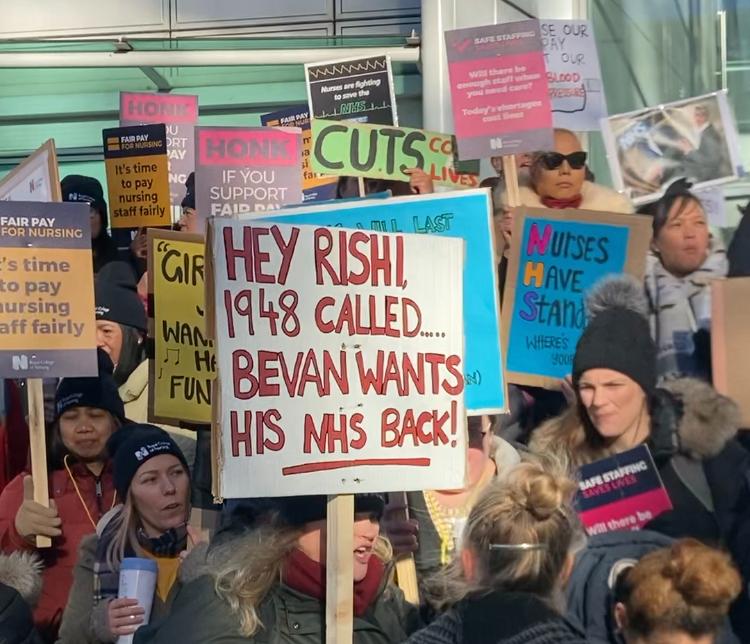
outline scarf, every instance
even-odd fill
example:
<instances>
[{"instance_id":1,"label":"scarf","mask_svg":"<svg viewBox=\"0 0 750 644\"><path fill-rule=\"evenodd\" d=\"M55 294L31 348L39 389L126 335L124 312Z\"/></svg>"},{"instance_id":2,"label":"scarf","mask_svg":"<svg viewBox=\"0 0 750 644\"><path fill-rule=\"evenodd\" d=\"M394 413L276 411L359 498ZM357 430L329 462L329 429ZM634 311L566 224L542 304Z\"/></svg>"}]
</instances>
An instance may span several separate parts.
<instances>
[{"instance_id":1,"label":"scarf","mask_svg":"<svg viewBox=\"0 0 750 644\"><path fill-rule=\"evenodd\" d=\"M286 561L282 575L283 582L291 588L320 601L325 601L325 581L326 569L324 565L311 559L300 550L295 548ZM383 563L377 556L373 555L369 559L367 572L365 578L358 582L354 583L354 614L359 617L364 615L375 599L381 586L385 570Z\"/></svg>"},{"instance_id":2,"label":"scarf","mask_svg":"<svg viewBox=\"0 0 750 644\"><path fill-rule=\"evenodd\" d=\"M119 588L119 564L114 568L110 567L106 556L108 546L121 526L119 519L119 511L105 526L97 541L94 568L94 603L97 604L101 601L117 597ZM141 527L136 532L139 544L143 549L156 556L163 557L177 557L187 546L187 526L184 524L176 528L172 528L156 538L149 538ZM123 557L133 557L137 556L131 545L126 543Z\"/></svg>"},{"instance_id":3,"label":"scarf","mask_svg":"<svg viewBox=\"0 0 750 644\"><path fill-rule=\"evenodd\" d=\"M650 306L650 319L652 335L657 346L657 370L660 380L665 380L683 377L694 377L706 380L710 378L710 362L701 341L705 344L710 330L711 308L711 281L727 276L728 264L725 250L719 241L712 237L709 244L708 255L702 266L690 275L683 277L674 276L666 270L655 253L649 252L645 278L645 287Z\"/></svg>"},{"instance_id":4,"label":"scarf","mask_svg":"<svg viewBox=\"0 0 750 644\"><path fill-rule=\"evenodd\" d=\"M551 209L563 209L572 208L576 209L580 207L584 197L580 194L567 199L558 199L547 196L540 198L543 205Z\"/></svg>"}]
</instances>

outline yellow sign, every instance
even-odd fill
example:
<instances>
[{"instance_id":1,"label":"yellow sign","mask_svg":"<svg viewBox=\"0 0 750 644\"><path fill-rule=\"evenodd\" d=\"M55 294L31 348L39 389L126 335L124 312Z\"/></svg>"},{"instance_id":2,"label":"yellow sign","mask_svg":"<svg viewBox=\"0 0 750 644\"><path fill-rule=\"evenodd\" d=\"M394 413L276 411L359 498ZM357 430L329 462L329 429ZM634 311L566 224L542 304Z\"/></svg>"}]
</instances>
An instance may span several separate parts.
<instances>
[{"instance_id":1,"label":"yellow sign","mask_svg":"<svg viewBox=\"0 0 750 644\"><path fill-rule=\"evenodd\" d=\"M182 422L201 424L211 423L211 390L216 368L213 344L206 336L204 323L205 311L204 276L204 244L201 236L169 231L149 229L148 271L150 302L149 336L151 340L152 354L150 358L149 418L151 422L178 424Z\"/></svg>"},{"instance_id":2,"label":"yellow sign","mask_svg":"<svg viewBox=\"0 0 750 644\"><path fill-rule=\"evenodd\" d=\"M112 228L131 228L157 226L169 226L171 222L170 195L167 150L166 125L160 124L107 129L103 131L104 154L108 188L110 219Z\"/></svg>"}]
</instances>

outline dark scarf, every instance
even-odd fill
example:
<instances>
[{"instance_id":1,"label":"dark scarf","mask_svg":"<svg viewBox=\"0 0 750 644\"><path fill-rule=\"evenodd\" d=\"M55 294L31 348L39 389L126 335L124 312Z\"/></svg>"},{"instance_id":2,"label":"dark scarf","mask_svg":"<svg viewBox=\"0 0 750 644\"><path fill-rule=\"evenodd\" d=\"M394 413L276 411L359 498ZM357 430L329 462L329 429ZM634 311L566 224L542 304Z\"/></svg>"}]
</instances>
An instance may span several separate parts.
<instances>
[{"instance_id":1,"label":"dark scarf","mask_svg":"<svg viewBox=\"0 0 750 644\"><path fill-rule=\"evenodd\" d=\"M326 569L324 565L311 559L300 550L294 549L285 564L282 578L284 583L291 588L320 601L325 601L325 583ZM354 614L359 617L364 615L375 599L381 586L385 569L383 563L378 557L373 555L369 558L367 573L364 579L354 584Z\"/></svg>"},{"instance_id":2,"label":"dark scarf","mask_svg":"<svg viewBox=\"0 0 750 644\"><path fill-rule=\"evenodd\" d=\"M579 208L583 200L583 196L580 194L568 199L558 199L547 196L541 198L541 202L548 208L555 209Z\"/></svg>"},{"instance_id":3,"label":"dark scarf","mask_svg":"<svg viewBox=\"0 0 750 644\"><path fill-rule=\"evenodd\" d=\"M110 520L97 540L96 555L94 566L94 603L111 598L117 597L119 584L119 567L112 569L108 564L106 554L108 545L119 527L118 514ZM172 528L157 538L149 538L141 527L136 531L139 544L144 550L158 557L177 557L187 546L187 526L184 524L176 528ZM132 557L136 555L130 544L126 544L124 557Z\"/></svg>"}]
</instances>

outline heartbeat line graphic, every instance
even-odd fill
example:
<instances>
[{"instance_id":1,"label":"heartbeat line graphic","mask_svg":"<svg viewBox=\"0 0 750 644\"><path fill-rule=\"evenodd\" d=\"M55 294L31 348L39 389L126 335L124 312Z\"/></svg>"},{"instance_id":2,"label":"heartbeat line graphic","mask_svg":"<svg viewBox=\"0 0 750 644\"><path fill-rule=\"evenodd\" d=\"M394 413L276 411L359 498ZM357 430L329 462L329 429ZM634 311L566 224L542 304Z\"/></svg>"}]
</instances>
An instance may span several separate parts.
<instances>
[{"instance_id":1,"label":"heartbeat line graphic","mask_svg":"<svg viewBox=\"0 0 750 644\"><path fill-rule=\"evenodd\" d=\"M311 78L315 80L321 78L351 74L359 72L378 71L384 71L388 68L386 59L366 59L362 62L357 62L337 64L324 67L313 67L307 68Z\"/></svg>"}]
</instances>

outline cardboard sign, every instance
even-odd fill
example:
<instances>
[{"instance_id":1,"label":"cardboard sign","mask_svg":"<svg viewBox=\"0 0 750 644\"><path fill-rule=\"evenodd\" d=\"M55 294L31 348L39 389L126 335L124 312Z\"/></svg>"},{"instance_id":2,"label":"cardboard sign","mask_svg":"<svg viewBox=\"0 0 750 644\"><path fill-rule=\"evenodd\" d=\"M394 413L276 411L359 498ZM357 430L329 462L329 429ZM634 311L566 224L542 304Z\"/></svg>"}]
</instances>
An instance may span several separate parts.
<instances>
[{"instance_id":1,"label":"cardboard sign","mask_svg":"<svg viewBox=\"0 0 750 644\"><path fill-rule=\"evenodd\" d=\"M461 277L463 249L462 240L213 218L209 223L209 238L220 399L221 497L330 494L461 487L464 483L466 454Z\"/></svg>"},{"instance_id":2,"label":"cardboard sign","mask_svg":"<svg viewBox=\"0 0 750 644\"><path fill-rule=\"evenodd\" d=\"M453 116L460 159L473 159L540 150L551 149L553 145L551 106L538 20L527 20L518 22L449 31L445 32Z\"/></svg>"},{"instance_id":3,"label":"cardboard sign","mask_svg":"<svg viewBox=\"0 0 750 644\"><path fill-rule=\"evenodd\" d=\"M195 166L194 147L194 129L198 119L198 95L189 95L120 92L120 126L162 123L166 125L167 145L167 153L169 165L169 180L171 204L178 207L186 193L185 182Z\"/></svg>"},{"instance_id":4,"label":"cardboard sign","mask_svg":"<svg viewBox=\"0 0 750 644\"><path fill-rule=\"evenodd\" d=\"M311 164L312 140L312 134L309 115L309 109L307 105L298 105L261 116L261 122L263 126L276 127L293 127L300 128L302 132L302 168L304 201L323 201L335 198L338 178L330 176L315 176Z\"/></svg>"},{"instance_id":5,"label":"cardboard sign","mask_svg":"<svg viewBox=\"0 0 750 644\"><path fill-rule=\"evenodd\" d=\"M0 313L0 378L55 378L67 376L96 376L97 369L92 258L88 204L70 203L1 202L0 207Z\"/></svg>"},{"instance_id":6,"label":"cardboard sign","mask_svg":"<svg viewBox=\"0 0 750 644\"><path fill-rule=\"evenodd\" d=\"M557 127L578 131L599 131L599 120L607 116L607 109L596 44L591 23L583 20L542 20L540 24L554 124Z\"/></svg>"},{"instance_id":7,"label":"cardboard sign","mask_svg":"<svg viewBox=\"0 0 750 644\"><path fill-rule=\"evenodd\" d=\"M149 328L149 337L153 343L153 352L150 357L149 422L178 424L184 422L207 424L211 422L211 390L216 368L213 344L207 337L205 322L204 242L200 235L149 229L148 275L151 300Z\"/></svg>"},{"instance_id":8,"label":"cardboard sign","mask_svg":"<svg viewBox=\"0 0 750 644\"><path fill-rule=\"evenodd\" d=\"M49 139L0 181L0 201L21 201L44 202L62 201L61 189L54 140Z\"/></svg>"},{"instance_id":9,"label":"cardboard sign","mask_svg":"<svg viewBox=\"0 0 750 644\"><path fill-rule=\"evenodd\" d=\"M651 220L648 216L615 214L580 210L552 210L521 207L514 212L513 247L508 270L503 315L504 345L506 349L506 371L509 382L528 385L556 387L559 380L571 373L573 357L578 340L586 324L585 299L588 290L603 277L610 274L629 273L642 280L651 234Z\"/></svg>"},{"instance_id":10,"label":"cardboard sign","mask_svg":"<svg viewBox=\"0 0 750 644\"><path fill-rule=\"evenodd\" d=\"M672 504L647 446L643 445L581 467L579 471L579 489L574 503L580 518L589 535L593 535L622 530L638 530L664 512L672 509Z\"/></svg>"},{"instance_id":11,"label":"cardboard sign","mask_svg":"<svg viewBox=\"0 0 750 644\"><path fill-rule=\"evenodd\" d=\"M711 282L712 296L711 347L713 384L717 391L733 399L740 408L743 429L750 429L750 372L747 367L750 363L750 339L748 335L748 320L750 320L750 277L740 277L715 281Z\"/></svg>"},{"instance_id":12,"label":"cardboard sign","mask_svg":"<svg viewBox=\"0 0 750 644\"><path fill-rule=\"evenodd\" d=\"M275 210L284 205L303 202L301 169L302 149L301 131L297 128L285 128L197 127L196 132L196 209L201 220L213 216L230 216L245 212Z\"/></svg>"},{"instance_id":13,"label":"cardboard sign","mask_svg":"<svg viewBox=\"0 0 750 644\"><path fill-rule=\"evenodd\" d=\"M103 133L104 153L108 188L110 223L112 228L129 228L171 225L170 195L168 175L166 127L162 124L105 129Z\"/></svg>"},{"instance_id":14,"label":"cardboard sign","mask_svg":"<svg viewBox=\"0 0 750 644\"><path fill-rule=\"evenodd\" d=\"M615 187L628 195L636 205L657 200L675 179L685 177L692 181L695 190L732 181L743 173L736 124L727 100L726 90L715 93L613 116L601 121L608 161Z\"/></svg>"},{"instance_id":15,"label":"cardboard sign","mask_svg":"<svg viewBox=\"0 0 750 644\"><path fill-rule=\"evenodd\" d=\"M463 238L466 245L466 258L463 271L465 353L466 405L471 414L499 413L508 407L500 341L499 302L496 265L494 257L494 234L490 197L488 190L468 190L460 193L447 193L386 199L368 199L289 209L272 218L263 217L263 221L291 222L298 224L325 225L383 232L415 233Z\"/></svg>"},{"instance_id":16,"label":"cardboard sign","mask_svg":"<svg viewBox=\"0 0 750 644\"><path fill-rule=\"evenodd\" d=\"M418 167L431 176L434 182L456 188L479 187L479 176L458 172L454 167L454 145L452 136L410 128L402 128L314 119L312 124L313 152L312 164L313 170L319 173L389 179L408 182L410 177L403 170Z\"/></svg>"},{"instance_id":17,"label":"cardboard sign","mask_svg":"<svg viewBox=\"0 0 750 644\"><path fill-rule=\"evenodd\" d=\"M397 125L396 103L393 85L390 57L386 55L367 58L361 58L319 63L305 64L305 71L307 84L309 111L313 118L333 120L348 120L387 125Z\"/></svg>"}]
</instances>

